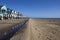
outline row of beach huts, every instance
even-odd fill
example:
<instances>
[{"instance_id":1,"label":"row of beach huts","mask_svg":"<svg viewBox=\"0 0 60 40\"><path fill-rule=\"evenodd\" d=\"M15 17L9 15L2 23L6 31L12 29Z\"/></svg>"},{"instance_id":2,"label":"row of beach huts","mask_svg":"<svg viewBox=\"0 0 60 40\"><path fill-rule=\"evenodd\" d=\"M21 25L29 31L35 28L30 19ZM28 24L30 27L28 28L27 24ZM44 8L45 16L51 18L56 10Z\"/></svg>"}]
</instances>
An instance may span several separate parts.
<instances>
[{"instance_id":1,"label":"row of beach huts","mask_svg":"<svg viewBox=\"0 0 60 40\"><path fill-rule=\"evenodd\" d=\"M0 20L7 19L15 19L13 18L18 19L22 17L24 16L19 12L14 11L16 10L10 10L12 9L8 8L4 5L0 5Z\"/></svg>"}]
</instances>

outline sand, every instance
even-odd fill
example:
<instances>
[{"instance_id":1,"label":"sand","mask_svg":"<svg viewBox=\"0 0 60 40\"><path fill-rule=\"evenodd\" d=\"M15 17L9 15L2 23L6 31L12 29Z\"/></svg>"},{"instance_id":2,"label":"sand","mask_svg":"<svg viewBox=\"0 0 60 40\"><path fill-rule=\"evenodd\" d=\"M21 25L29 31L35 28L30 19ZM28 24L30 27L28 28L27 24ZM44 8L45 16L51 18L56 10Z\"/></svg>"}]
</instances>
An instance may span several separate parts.
<instances>
[{"instance_id":1,"label":"sand","mask_svg":"<svg viewBox=\"0 0 60 40\"><path fill-rule=\"evenodd\" d=\"M10 40L60 40L60 20L56 19L58 20L54 19L29 19L29 21L18 31L16 33ZM6 20L0 21L0 34L2 34L6 31L13 26L17 25L20 21L20 20L13 19L15 20ZM5 23L5 24L4 25L4 23Z\"/></svg>"},{"instance_id":2,"label":"sand","mask_svg":"<svg viewBox=\"0 0 60 40\"><path fill-rule=\"evenodd\" d=\"M0 20L0 37L6 33L7 31L13 27L14 27L20 23L21 22L25 20L23 19L9 19L7 20Z\"/></svg>"},{"instance_id":3,"label":"sand","mask_svg":"<svg viewBox=\"0 0 60 40\"><path fill-rule=\"evenodd\" d=\"M10 40L60 40L60 26L59 23L60 25L60 20L56 20L55 18L54 20L52 19L47 20L49 19L29 19L29 21L23 26L24 27L20 29Z\"/></svg>"},{"instance_id":4,"label":"sand","mask_svg":"<svg viewBox=\"0 0 60 40\"><path fill-rule=\"evenodd\" d=\"M29 40L30 36L29 38L30 33L28 32L30 32L30 28L28 26L28 21L20 30L16 32L16 34L9 40Z\"/></svg>"},{"instance_id":5,"label":"sand","mask_svg":"<svg viewBox=\"0 0 60 40\"><path fill-rule=\"evenodd\" d=\"M51 21L47 20L37 19L30 19L30 27L31 33L30 31L31 35L31 39L29 40L60 40L60 26L59 25L55 25L56 22L58 24L59 23L58 20L52 21L54 20L49 20Z\"/></svg>"}]
</instances>

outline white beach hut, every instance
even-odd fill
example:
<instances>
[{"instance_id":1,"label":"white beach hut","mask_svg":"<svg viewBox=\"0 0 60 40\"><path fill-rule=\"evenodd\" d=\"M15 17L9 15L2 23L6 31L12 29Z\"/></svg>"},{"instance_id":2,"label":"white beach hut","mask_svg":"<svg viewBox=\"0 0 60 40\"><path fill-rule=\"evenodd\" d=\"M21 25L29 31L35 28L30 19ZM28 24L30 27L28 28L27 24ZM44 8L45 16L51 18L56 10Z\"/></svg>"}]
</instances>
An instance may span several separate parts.
<instances>
[{"instance_id":1,"label":"white beach hut","mask_svg":"<svg viewBox=\"0 0 60 40\"><path fill-rule=\"evenodd\" d=\"M0 5L0 19L7 18L7 10L6 6Z\"/></svg>"}]
</instances>

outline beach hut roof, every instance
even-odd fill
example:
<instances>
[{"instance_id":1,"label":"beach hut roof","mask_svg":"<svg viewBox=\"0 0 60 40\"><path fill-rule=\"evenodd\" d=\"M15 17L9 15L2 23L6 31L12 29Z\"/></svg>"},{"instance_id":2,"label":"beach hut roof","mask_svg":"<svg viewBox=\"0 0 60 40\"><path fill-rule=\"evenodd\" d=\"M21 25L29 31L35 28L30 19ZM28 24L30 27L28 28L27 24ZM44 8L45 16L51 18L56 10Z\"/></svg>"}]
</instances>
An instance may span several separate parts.
<instances>
[{"instance_id":1,"label":"beach hut roof","mask_svg":"<svg viewBox=\"0 0 60 40\"><path fill-rule=\"evenodd\" d=\"M1 9L2 10L6 10L7 12L7 10L6 6L2 6Z\"/></svg>"},{"instance_id":2,"label":"beach hut roof","mask_svg":"<svg viewBox=\"0 0 60 40\"><path fill-rule=\"evenodd\" d=\"M0 5L0 9L3 10L7 10L7 7L4 5Z\"/></svg>"}]
</instances>

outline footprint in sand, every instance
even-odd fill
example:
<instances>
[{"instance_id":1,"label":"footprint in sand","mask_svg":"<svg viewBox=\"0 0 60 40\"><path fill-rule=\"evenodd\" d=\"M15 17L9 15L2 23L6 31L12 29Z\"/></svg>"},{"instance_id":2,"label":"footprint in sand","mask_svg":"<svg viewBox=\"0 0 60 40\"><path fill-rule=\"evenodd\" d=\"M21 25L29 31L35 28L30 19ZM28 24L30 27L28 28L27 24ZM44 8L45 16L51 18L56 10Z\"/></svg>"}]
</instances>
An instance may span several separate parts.
<instances>
[{"instance_id":1,"label":"footprint in sand","mask_svg":"<svg viewBox=\"0 0 60 40\"><path fill-rule=\"evenodd\" d=\"M48 40L53 40L51 38L47 37Z\"/></svg>"},{"instance_id":2,"label":"footprint in sand","mask_svg":"<svg viewBox=\"0 0 60 40\"><path fill-rule=\"evenodd\" d=\"M37 30L37 28L34 29Z\"/></svg>"},{"instance_id":3,"label":"footprint in sand","mask_svg":"<svg viewBox=\"0 0 60 40\"><path fill-rule=\"evenodd\" d=\"M38 37L39 39L41 35L40 32Z\"/></svg>"}]
</instances>

